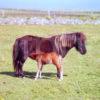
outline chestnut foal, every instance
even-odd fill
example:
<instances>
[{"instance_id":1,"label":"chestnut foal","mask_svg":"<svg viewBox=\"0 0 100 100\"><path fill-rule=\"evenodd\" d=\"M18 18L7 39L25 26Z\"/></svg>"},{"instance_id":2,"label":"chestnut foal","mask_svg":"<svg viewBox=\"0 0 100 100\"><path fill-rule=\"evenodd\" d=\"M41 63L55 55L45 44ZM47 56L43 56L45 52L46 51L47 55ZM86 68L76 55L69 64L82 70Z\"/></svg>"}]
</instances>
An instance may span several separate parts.
<instances>
[{"instance_id":1,"label":"chestnut foal","mask_svg":"<svg viewBox=\"0 0 100 100\"><path fill-rule=\"evenodd\" d=\"M48 64L54 64L56 66L57 72L57 77L59 80L63 80L63 70L61 65L62 59L62 57L56 53L54 52L50 52L52 53L38 53L40 54L33 53L30 55L30 59L31 58L37 61L38 69L37 73L36 74L35 80L38 80L36 79L41 78L41 76L43 65Z\"/></svg>"}]
</instances>

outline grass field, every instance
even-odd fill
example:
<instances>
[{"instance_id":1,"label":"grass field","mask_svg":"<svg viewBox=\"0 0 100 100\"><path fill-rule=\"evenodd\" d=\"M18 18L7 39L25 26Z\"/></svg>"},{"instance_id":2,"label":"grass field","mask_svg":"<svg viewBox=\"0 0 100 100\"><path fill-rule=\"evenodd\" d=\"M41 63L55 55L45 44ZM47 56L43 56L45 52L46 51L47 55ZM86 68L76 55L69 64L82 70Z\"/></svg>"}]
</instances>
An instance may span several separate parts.
<instances>
[{"instance_id":1,"label":"grass field","mask_svg":"<svg viewBox=\"0 0 100 100\"><path fill-rule=\"evenodd\" d=\"M7 25L9 26L5 25L4 26L0 26L0 100L100 100L100 25L63 25L43 26L36 25L30 26L22 26L12 25L14 26ZM24 66L25 75L26 77L22 79L23 78L17 78L13 76L12 55L12 47L15 40L17 38L27 34L42 36L46 37L51 35L58 34L66 32L75 32L77 31L81 31L85 33L87 37L87 46L86 44L87 50L87 54L83 56L83 55L80 54L73 48L64 59L63 63L64 73L64 80L60 82L56 79L56 70L55 66L52 65L48 65L44 66L43 73L43 79L40 79L36 81L33 78L35 75L37 68L36 62L31 60L32 59L27 59L27 60Z\"/></svg>"}]
</instances>

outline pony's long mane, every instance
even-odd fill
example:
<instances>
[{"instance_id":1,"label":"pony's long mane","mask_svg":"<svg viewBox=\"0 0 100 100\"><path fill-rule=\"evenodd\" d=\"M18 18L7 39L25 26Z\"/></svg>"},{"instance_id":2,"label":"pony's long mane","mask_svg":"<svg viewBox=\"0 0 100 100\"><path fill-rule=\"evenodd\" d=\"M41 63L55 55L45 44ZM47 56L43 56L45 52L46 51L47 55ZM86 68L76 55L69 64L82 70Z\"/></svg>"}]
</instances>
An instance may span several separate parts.
<instances>
[{"instance_id":1,"label":"pony's long mane","mask_svg":"<svg viewBox=\"0 0 100 100\"><path fill-rule=\"evenodd\" d=\"M68 47L68 48L72 47L72 46L76 41L76 34L70 33L72 34L66 34L68 33L60 35L59 35L55 37L55 43L56 47L58 50L62 48L60 47Z\"/></svg>"},{"instance_id":2,"label":"pony's long mane","mask_svg":"<svg viewBox=\"0 0 100 100\"><path fill-rule=\"evenodd\" d=\"M70 47L71 47L73 42L74 44L76 41L76 35L74 34L64 34L60 36L61 45L64 47L67 47L65 46Z\"/></svg>"}]
</instances>

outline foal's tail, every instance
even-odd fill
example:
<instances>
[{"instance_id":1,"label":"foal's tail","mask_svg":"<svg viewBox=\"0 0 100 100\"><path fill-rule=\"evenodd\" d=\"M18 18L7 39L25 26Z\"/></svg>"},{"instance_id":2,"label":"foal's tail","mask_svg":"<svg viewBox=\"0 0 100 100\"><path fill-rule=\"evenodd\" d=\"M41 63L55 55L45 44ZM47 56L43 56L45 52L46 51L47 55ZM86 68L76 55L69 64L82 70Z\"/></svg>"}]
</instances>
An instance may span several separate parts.
<instances>
[{"instance_id":1,"label":"foal's tail","mask_svg":"<svg viewBox=\"0 0 100 100\"><path fill-rule=\"evenodd\" d=\"M20 51L19 52L20 49L19 44L19 40L16 40L13 46L13 55L12 56L13 60L13 64L14 70L16 70L18 66L18 60L20 53L19 55Z\"/></svg>"}]
</instances>

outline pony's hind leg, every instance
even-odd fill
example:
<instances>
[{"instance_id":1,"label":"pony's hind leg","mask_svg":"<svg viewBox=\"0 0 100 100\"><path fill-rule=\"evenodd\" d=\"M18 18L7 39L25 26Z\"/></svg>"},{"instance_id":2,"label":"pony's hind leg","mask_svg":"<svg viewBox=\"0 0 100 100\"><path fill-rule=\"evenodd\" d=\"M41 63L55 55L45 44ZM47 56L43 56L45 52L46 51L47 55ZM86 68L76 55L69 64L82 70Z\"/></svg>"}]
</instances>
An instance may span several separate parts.
<instances>
[{"instance_id":1,"label":"pony's hind leg","mask_svg":"<svg viewBox=\"0 0 100 100\"><path fill-rule=\"evenodd\" d=\"M15 76L17 77L21 77L19 76L23 77L24 75L22 69L22 65L23 65L21 61L16 62L18 63L15 71Z\"/></svg>"},{"instance_id":2,"label":"pony's hind leg","mask_svg":"<svg viewBox=\"0 0 100 100\"><path fill-rule=\"evenodd\" d=\"M20 62L21 63L19 69L19 75L20 77L24 77L23 66L27 58L23 58Z\"/></svg>"},{"instance_id":3,"label":"pony's hind leg","mask_svg":"<svg viewBox=\"0 0 100 100\"><path fill-rule=\"evenodd\" d=\"M19 69L19 77L24 77L24 74L22 66L23 68L23 62L22 65Z\"/></svg>"},{"instance_id":4,"label":"pony's hind leg","mask_svg":"<svg viewBox=\"0 0 100 100\"><path fill-rule=\"evenodd\" d=\"M17 62L17 66L15 72L15 76L18 77L24 77L23 66L24 63L26 59L22 60L18 60Z\"/></svg>"},{"instance_id":5,"label":"pony's hind leg","mask_svg":"<svg viewBox=\"0 0 100 100\"><path fill-rule=\"evenodd\" d=\"M14 75L17 77L19 77L19 71L18 66L13 70L15 70Z\"/></svg>"}]
</instances>

